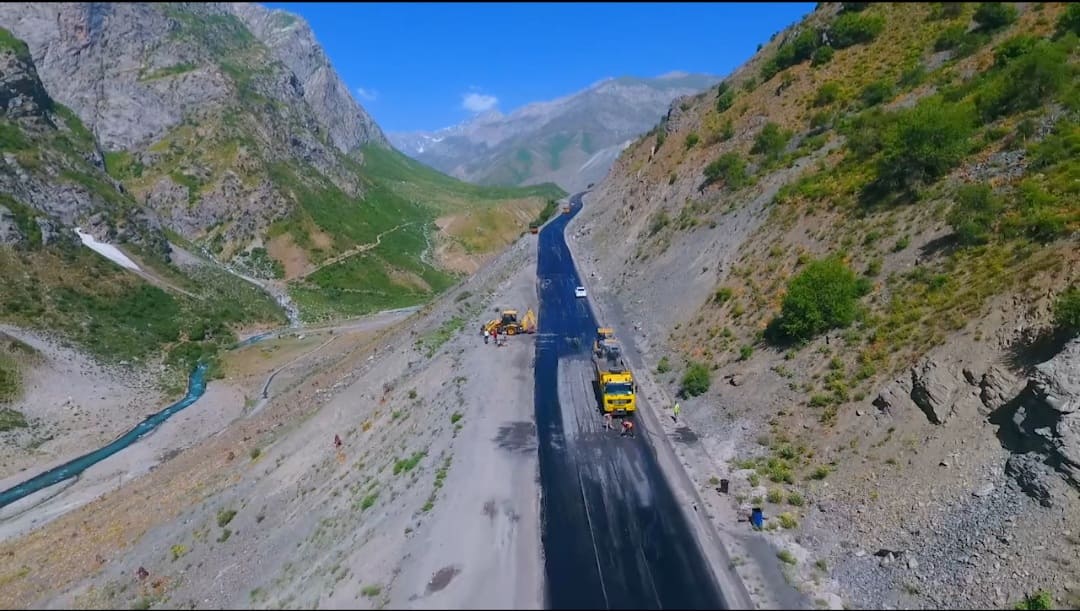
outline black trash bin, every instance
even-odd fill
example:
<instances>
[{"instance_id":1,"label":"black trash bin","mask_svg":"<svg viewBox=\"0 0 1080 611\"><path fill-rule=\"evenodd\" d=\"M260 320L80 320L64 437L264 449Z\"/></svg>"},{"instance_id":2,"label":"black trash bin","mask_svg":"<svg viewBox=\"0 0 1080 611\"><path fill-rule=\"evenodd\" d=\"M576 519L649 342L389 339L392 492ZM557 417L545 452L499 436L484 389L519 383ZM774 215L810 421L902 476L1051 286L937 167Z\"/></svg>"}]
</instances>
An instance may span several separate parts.
<instances>
[{"instance_id":1,"label":"black trash bin","mask_svg":"<svg viewBox=\"0 0 1080 611\"><path fill-rule=\"evenodd\" d=\"M720 493L727 494L729 490L729 479L721 479L719 489Z\"/></svg>"}]
</instances>

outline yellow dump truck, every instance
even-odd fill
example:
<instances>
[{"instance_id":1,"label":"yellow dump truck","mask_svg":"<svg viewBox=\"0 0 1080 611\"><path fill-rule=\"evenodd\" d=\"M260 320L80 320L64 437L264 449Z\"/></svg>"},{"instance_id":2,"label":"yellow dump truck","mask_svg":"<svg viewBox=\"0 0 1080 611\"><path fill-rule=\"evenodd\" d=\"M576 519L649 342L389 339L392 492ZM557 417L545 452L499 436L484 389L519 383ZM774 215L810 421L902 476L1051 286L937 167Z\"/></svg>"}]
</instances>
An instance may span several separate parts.
<instances>
[{"instance_id":1,"label":"yellow dump truck","mask_svg":"<svg viewBox=\"0 0 1080 611\"><path fill-rule=\"evenodd\" d=\"M621 347L615 338L613 328L600 327L594 345L593 357L601 411L616 416L630 416L636 412L636 387L632 372L623 357Z\"/></svg>"}]
</instances>

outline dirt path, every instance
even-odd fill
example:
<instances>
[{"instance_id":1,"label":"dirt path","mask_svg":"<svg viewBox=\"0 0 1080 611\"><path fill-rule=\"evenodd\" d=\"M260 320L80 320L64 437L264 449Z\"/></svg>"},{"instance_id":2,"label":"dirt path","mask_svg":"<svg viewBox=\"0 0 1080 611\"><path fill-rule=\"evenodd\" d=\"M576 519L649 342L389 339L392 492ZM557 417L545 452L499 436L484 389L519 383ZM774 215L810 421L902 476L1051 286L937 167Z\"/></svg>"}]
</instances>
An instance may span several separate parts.
<instances>
[{"instance_id":1,"label":"dirt path","mask_svg":"<svg viewBox=\"0 0 1080 611\"><path fill-rule=\"evenodd\" d=\"M310 270L300 275L296 276L293 280L302 280L326 267L333 265L356 255L373 249L379 246L384 236L397 230L416 223L410 222L408 223L400 224L377 235L377 238L375 242L359 245L352 248L321 263Z\"/></svg>"}]
</instances>

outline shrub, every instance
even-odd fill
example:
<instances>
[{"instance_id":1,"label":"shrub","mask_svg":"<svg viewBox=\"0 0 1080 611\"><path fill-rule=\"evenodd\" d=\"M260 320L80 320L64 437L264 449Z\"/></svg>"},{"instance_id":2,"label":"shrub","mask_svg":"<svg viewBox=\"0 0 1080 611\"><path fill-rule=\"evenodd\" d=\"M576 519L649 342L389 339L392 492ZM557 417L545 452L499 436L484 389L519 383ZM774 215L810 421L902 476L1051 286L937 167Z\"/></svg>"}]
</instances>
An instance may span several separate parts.
<instances>
[{"instance_id":1,"label":"shrub","mask_svg":"<svg viewBox=\"0 0 1080 611\"><path fill-rule=\"evenodd\" d=\"M967 33L966 25L956 24L948 27L941 32L935 41L934 48L935 51L943 51L957 48L964 40Z\"/></svg>"},{"instance_id":2,"label":"shrub","mask_svg":"<svg viewBox=\"0 0 1080 611\"><path fill-rule=\"evenodd\" d=\"M730 108L734 102L735 94L726 81L721 83L718 88L716 106L718 112L723 112Z\"/></svg>"},{"instance_id":3,"label":"shrub","mask_svg":"<svg viewBox=\"0 0 1080 611\"><path fill-rule=\"evenodd\" d=\"M733 295L733 290L727 287L722 287L717 289L714 295L713 300L717 303L722 304L729 300Z\"/></svg>"},{"instance_id":4,"label":"shrub","mask_svg":"<svg viewBox=\"0 0 1080 611\"><path fill-rule=\"evenodd\" d=\"M884 18L876 15L862 15L854 13L842 13L830 27L829 36L830 44L837 49L842 49L857 44L871 42L884 30Z\"/></svg>"},{"instance_id":5,"label":"shrub","mask_svg":"<svg viewBox=\"0 0 1080 611\"><path fill-rule=\"evenodd\" d=\"M1035 48L1040 39L1034 36L1026 34L1022 34L1011 37L995 48L995 66L1000 68L1005 66L1012 60L1026 54Z\"/></svg>"},{"instance_id":6,"label":"shrub","mask_svg":"<svg viewBox=\"0 0 1080 611\"><path fill-rule=\"evenodd\" d=\"M849 326L855 319L858 308L858 299L868 291L865 284L860 282L852 270L836 256L809 262L801 271L790 280L782 304L781 314L770 323L769 335L775 340L807 340L829 329Z\"/></svg>"},{"instance_id":7,"label":"shrub","mask_svg":"<svg viewBox=\"0 0 1080 611\"><path fill-rule=\"evenodd\" d=\"M828 475L830 471L828 467L823 465L815 468L810 477L816 480L821 480L825 479Z\"/></svg>"},{"instance_id":8,"label":"shrub","mask_svg":"<svg viewBox=\"0 0 1080 611\"><path fill-rule=\"evenodd\" d=\"M983 244L989 241L992 230L1002 210L1001 202L986 184L975 184L962 186L956 194L956 201L947 218L961 244L967 246Z\"/></svg>"},{"instance_id":9,"label":"shrub","mask_svg":"<svg viewBox=\"0 0 1080 611\"><path fill-rule=\"evenodd\" d=\"M812 57L811 65L815 67L827 64L834 57L834 50L829 46L820 46L814 53Z\"/></svg>"},{"instance_id":10,"label":"shrub","mask_svg":"<svg viewBox=\"0 0 1080 611\"><path fill-rule=\"evenodd\" d=\"M1027 595L1021 602L1017 604L1015 608L1019 610L1032 611L1040 611L1052 609L1054 604L1053 600L1049 592L1044 591L1040 591L1033 594Z\"/></svg>"},{"instance_id":11,"label":"shrub","mask_svg":"<svg viewBox=\"0 0 1080 611\"><path fill-rule=\"evenodd\" d=\"M1008 25L1014 22L1017 17L1017 11L1012 3L990 2L984 2L979 4L973 16L975 22L984 30L994 30Z\"/></svg>"},{"instance_id":12,"label":"shrub","mask_svg":"<svg viewBox=\"0 0 1080 611\"><path fill-rule=\"evenodd\" d=\"M766 499L769 503L778 504L782 503L784 496L783 490L779 488L774 488L768 491Z\"/></svg>"},{"instance_id":13,"label":"shrub","mask_svg":"<svg viewBox=\"0 0 1080 611\"><path fill-rule=\"evenodd\" d=\"M723 181L725 185L735 188L743 186L749 182L749 176L746 169L746 163L738 153L729 152L722 155L707 165L704 170L707 185L719 181Z\"/></svg>"},{"instance_id":14,"label":"shrub","mask_svg":"<svg viewBox=\"0 0 1080 611\"><path fill-rule=\"evenodd\" d=\"M879 80L866 85L860 93L860 98L865 107L871 107L882 103L889 99L893 96L893 85L887 81Z\"/></svg>"},{"instance_id":15,"label":"shrub","mask_svg":"<svg viewBox=\"0 0 1080 611\"><path fill-rule=\"evenodd\" d=\"M839 82L831 81L822 84L819 88L813 101L813 106L818 107L829 105L839 99L842 90Z\"/></svg>"},{"instance_id":16,"label":"shrub","mask_svg":"<svg viewBox=\"0 0 1080 611\"><path fill-rule=\"evenodd\" d=\"M702 363L694 362L690 362L686 371L682 379L680 392L685 396L697 396L703 394L708 391L711 383L711 373L708 367Z\"/></svg>"},{"instance_id":17,"label":"shrub","mask_svg":"<svg viewBox=\"0 0 1080 611\"><path fill-rule=\"evenodd\" d=\"M940 7L939 12L941 17L951 18L960 16L963 13L964 3L960 2L943 2L937 3Z\"/></svg>"},{"instance_id":18,"label":"shrub","mask_svg":"<svg viewBox=\"0 0 1080 611\"><path fill-rule=\"evenodd\" d=\"M1038 107L1061 92L1071 80L1072 69L1069 65L1067 53L1059 46L1044 41L1040 41L1025 52L1020 43L1006 51L1009 55L1002 60L1008 63L1003 70L979 90L975 97L976 108L984 121L990 121L1000 116Z\"/></svg>"},{"instance_id":19,"label":"shrub","mask_svg":"<svg viewBox=\"0 0 1080 611\"><path fill-rule=\"evenodd\" d=\"M948 106L935 99L929 99L910 109L898 112L887 125L881 139L882 155L877 166L878 182L887 189L907 188L936 179L950 170L963 159L969 148L969 138L975 126L968 106Z\"/></svg>"},{"instance_id":20,"label":"shrub","mask_svg":"<svg viewBox=\"0 0 1080 611\"><path fill-rule=\"evenodd\" d=\"M219 527L224 527L230 523L235 516L237 512L234 510L220 510L217 515L217 523Z\"/></svg>"},{"instance_id":21,"label":"shrub","mask_svg":"<svg viewBox=\"0 0 1080 611\"><path fill-rule=\"evenodd\" d=\"M793 506L800 507L804 505L804 499L799 493L795 492L791 492L788 496L788 503Z\"/></svg>"},{"instance_id":22,"label":"shrub","mask_svg":"<svg viewBox=\"0 0 1080 611\"><path fill-rule=\"evenodd\" d=\"M649 234L650 237L656 234L670 223L670 218L664 210L661 210L654 214L650 223Z\"/></svg>"},{"instance_id":23,"label":"shrub","mask_svg":"<svg viewBox=\"0 0 1080 611\"><path fill-rule=\"evenodd\" d=\"M777 159L784 149L791 136L791 131L780 129L780 126L772 122L767 122L755 139L754 145L751 149L751 153L762 154L766 159L771 160Z\"/></svg>"},{"instance_id":24,"label":"shrub","mask_svg":"<svg viewBox=\"0 0 1080 611\"><path fill-rule=\"evenodd\" d=\"M657 368L657 373L661 374L669 372L671 368L670 362L667 356L663 356L658 363Z\"/></svg>"},{"instance_id":25,"label":"shrub","mask_svg":"<svg viewBox=\"0 0 1080 611\"><path fill-rule=\"evenodd\" d=\"M1066 9L1059 19L1057 25L1058 35L1062 35L1070 32L1080 37L1080 4L1072 2L1068 4Z\"/></svg>"},{"instance_id":26,"label":"shrub","mask_svg":"<svg viewBox=\"0 0 1080 611\"><path fill-rule=\"evenodd\" d=\"M684 143L685 148L689 149L696 145L700 141L699 136L695 133L691 133L686 136Z\"/></svg>"},{"instance_id":27,"label":"shrub","mask_svg":"<svg viewBox=\"0 0 1080 611\"><path fill-rule=\"evenodd\" d=\"M798 526L797 519L789 513L786 512L779 515L778 518L781 527L785 529L792 529Z\"/></svg>"},{"instance_id":28,"label":"shrub","mask_svg":"<svg viewBox=\"0 0 1080 611\"><path fill-rule=\"evenodd\" d=\"M749 345L744 345L740 347L740 353L739 360L742 361L748 360L753 354L753 347Z\"/></svg>"},{"instance_id":29,"label":"shrub","mask_svg":"<svg viewBox=\"0 0 1080 611\"><path fill-rule=\"evenodd\" d=\"M852 12L860 12L866 9L871 3L849 3L845 2L841 4L841 13Z\"/></svg>"},{"instance_id":30,"label":"shrub","mask_svg":"<svg viewBox=\"0 0 1080 611\"><path fill-rule=\"evenodd\" d=\"M791 552L787 550L782 550L777 553L777 556L782 562L793 565L796 564L797 560Z\"/></svg>"},{"instance_id":31,"label":"shrub","mask_svg":"<svg viewBox=\"0 0 1080 611\"><path fill-rule=\"evenodd\" d=\"M1080 286L1074 284L1057 296L1054 306L1054 316L1055 324L1058 330L1070 337L1080 334Z\"/></svg>"}]
</instances>

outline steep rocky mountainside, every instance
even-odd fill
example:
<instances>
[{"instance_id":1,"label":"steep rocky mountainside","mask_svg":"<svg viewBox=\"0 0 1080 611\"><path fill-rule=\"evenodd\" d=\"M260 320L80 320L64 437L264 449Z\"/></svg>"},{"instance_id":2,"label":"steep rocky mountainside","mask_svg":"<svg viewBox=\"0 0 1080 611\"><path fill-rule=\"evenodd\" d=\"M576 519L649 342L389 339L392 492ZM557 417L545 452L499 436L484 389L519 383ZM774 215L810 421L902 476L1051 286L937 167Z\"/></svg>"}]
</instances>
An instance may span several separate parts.
<instances>
[{"instance_id":1,"label":"steep rocky mountainside","mask_svg":"<svg viewBox=\"0 0 1080 611\"><path fill-rule=\"evenodd\" d=\"M75 113L52 99L41 82L26 46L6 30L0 32L0 186L0 321L37 329L76 343L83 349L110 362L163 364L170 373L165 382L182 384L194 360L233 340L232 326L283 323L285 319L277 305L254 286L236 282L223 272L202 266L177 267L169 262L170 247L155 214L139 206L104 170L105 162L92 136ZM77 228L100 242L120 241L142 265L132 274L83 246ZM20 360L0 359L0 402L20 398Z\"/></svg>"},{"instance_id":2,"label":"steep rocky mountainside","mask_svg":"<svg viewBox=\"0 0 1080 611\"><path fill-rule=\"evenodd\" d=\"M628 143L654 125L674 99L699 92L720 80L710 76L673 73L655 78L626 77L607 79L577 93L555 100L530 104L507 115L492 111L479 116L468 122L431 133L421 132L390 134L391 140L400 150L433 167L461 179L480 184L501 185L522 185L552 182L571 192L598 181L606 174L614 160Z\"/></svg>"},{"instance_id":3,"label":"steep rocky mountainside","mask_svg":"<svg viewBox=\"0 0 1080 611\"><path fill-rule=\"evenodd\" d=\"M47 91L81 117L103 150L105 169L138 202L157 215L171 240L290 292L306 317L352 314L423 301L456 281L454 272L469 268L517 235L559 190L548 187L514 191L480 191L466 185L438 189L439 178L380 174L385 167L411 168L347 91L304 21L293 15L252 5L183 3L161 4L86 3L61 4L15 3L0 6L0 24L28 43ZM462 215L484 219L512 219L494 228L477 222L450 224L461 233L438 229L437 221ZM462 242L479 234L484 239L467 247Z\"/></svg>"},{"instance_id":4,"label":"steep rocky mountainside","mask_svg":"<svg viewBox=\"0 0 1080 611\"><path fill-rule=\"evenodd\" d=\"M605 310L643 349L647 365L672 399L681 392L686 446L709 458L718 478L729 477L740 512L761 504L772 518L770 537L800 558L792 573L810 590L837 593L852 607L1010 606L1029 594L1028 604L1080 604L1075 576L1080 557L1076 370L1080 325L1080 154L1080 98L1077 62L1080 9L1062 3L823 3L802 22L780 33L719 86L670 108L664 120L624 152L568 231L599 302L622 304Z\"/></svg>"}]
</instances>

